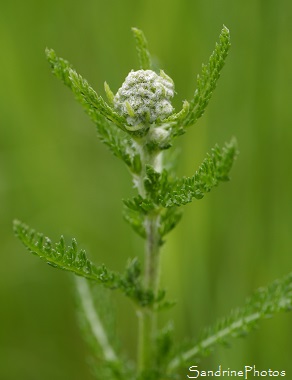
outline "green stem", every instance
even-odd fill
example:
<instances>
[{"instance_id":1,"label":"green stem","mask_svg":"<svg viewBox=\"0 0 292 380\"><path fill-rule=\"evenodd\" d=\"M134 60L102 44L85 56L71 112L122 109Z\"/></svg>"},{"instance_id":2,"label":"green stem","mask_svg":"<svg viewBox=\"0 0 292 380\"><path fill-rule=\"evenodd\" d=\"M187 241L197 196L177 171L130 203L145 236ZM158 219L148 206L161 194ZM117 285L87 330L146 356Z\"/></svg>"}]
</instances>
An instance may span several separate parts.
<instances>
[{"instance_id":1,"label":"green stem","mask_svg":"<svg viewBox=\"0 0 292 380\"><path fill-rule=\"evenodd\" d=\"M160 240L159 229L160 215L157 213L146 215L144 223L146 234L144 272L144 285L146 289L152 290L155 296L157 295L159 283L160 261ZM138 370L141 372L153 366L155 341L157 326L157 315L155 310L146 307L144 308L140 308L137 313L139 322L138 337ZM142 165L142 171L139 176L135 180L139 193L143 197L147 197L147 192L144 186L145 172L146 165L152 165L156 171L161 171L161 154L150 154L146 152L142 143L139 148Z\"/></svg>"},{"instance_id":2,"label":"green stem","mask_svg":"<svg viewBox=\"0 0 292 380\"><path fill-rule=\"evenodd\" d=\"M145 225L147 237L146 241L145 252L144 285L146 289L152 290L155 296L157 295L159 280L160 259L159 250L159 235L158 230L159 216L155 216L151 217L147 217L145 221ZM140 371L150 368L153 363L153 350L157 327L157 312L151 308L140 309L138 314L139 320L139 351L138 366Z\"/></svg>"},{"instance_id":3,"label":"green stem","mask_svg":"<svg viewBox=\"0 0 292 380\"><path fill-rule=\"evenodd\" d=\"M145 248L145 272L144 283L145 287L151 289L156 294L158 289L159 277L159 260L160 236L158 231L160 216L154 215L155 216L150 216L146 218L145 222L145 226L147 238Z\"/></svg>"}]
</instances>

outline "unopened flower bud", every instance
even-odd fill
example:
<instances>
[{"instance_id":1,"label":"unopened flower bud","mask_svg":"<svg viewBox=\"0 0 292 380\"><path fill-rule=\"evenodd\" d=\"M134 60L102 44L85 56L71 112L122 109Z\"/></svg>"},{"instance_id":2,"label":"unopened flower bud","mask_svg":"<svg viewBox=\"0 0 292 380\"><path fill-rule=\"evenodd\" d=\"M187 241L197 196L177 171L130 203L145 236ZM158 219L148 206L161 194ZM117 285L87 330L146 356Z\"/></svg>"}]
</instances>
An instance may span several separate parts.
<instances>
[{"instance_id":1,"label":"unopened flower bud","mask_svg":"<svg viewBox=\"0 0 292 380\"><path fill-rule=\"evenodd\" d=\"M113 100L115 108L117 109L120 114L126 117L128 124L135 126L141 124L154 123L158 119L162 120L169 116L173 111L171 100L174 94L174 84L171 78L166 75L162 70L159 75L151 70L139 70L137 71L131 71L126 78L122 86L118 91Z\"/></svg>"}]
</instances>

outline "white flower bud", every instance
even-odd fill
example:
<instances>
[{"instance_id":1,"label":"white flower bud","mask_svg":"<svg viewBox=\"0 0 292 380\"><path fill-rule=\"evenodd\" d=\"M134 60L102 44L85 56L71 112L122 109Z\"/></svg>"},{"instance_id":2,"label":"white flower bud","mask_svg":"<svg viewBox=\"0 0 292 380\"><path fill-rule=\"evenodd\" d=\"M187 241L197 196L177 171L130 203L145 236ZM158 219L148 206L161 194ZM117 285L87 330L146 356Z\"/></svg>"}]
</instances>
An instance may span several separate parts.
<instances>
[{"instance_id":1,"label":"white flower bud","mask_svg":"<svg viewBox=\"0 0 292 380\"><path fill-rule=\"evenodd\" d=\"M122 86L118 91L113 100L115 108L117 109L120 114L126 117L128 124L134 126L147 123L154 123L158 118L163 119L169 116L173 111L171 100L174 94L174 84L171 78L166 75L162 70L158 76L153 70L140 70L136 71L131 71L126 78Z\"/></svg>"}]
</instances>

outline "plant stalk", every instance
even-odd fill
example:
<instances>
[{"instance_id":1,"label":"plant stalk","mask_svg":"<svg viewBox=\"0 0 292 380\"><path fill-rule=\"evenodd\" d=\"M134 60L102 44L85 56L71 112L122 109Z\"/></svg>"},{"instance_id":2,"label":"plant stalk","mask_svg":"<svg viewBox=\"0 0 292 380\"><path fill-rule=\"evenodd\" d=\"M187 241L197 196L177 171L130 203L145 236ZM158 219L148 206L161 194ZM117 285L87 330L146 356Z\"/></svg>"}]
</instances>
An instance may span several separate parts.
<instances>
[{"instance_id":1,"label":"plant stalk","mask_svg":"<svg viewBox=\"0 0 292 380\"><path fill-rule=\"evenodd\" d=\"M146 218L145 225L147 236L145 247L145 258L144 281L144 285L146 289L152 290L154 295L156 296L158 291L160 263L159 244L159 237L158 228L159 216ZM141 371L146 369L153 365L153 349L155 346L155 341L157 326L157 312L152 308L144 308L139 310L138 316L139 318L139 348L138 367Z\"/></svg>"},{"instance_id":2,"label":"plant stalk","mask_svg":"<svg viewBox=\"0 0 292 380\"><path fill-rule=\"evenodd\" d=\"M144 287L152 291L156 298L159 285L160 263L160 237L159 230L160 216L157 212L153 212L145 217L144 225L146 233L144 268ZM139 327L138 328L138 369L140 373L153 366L155 341L157 328L157 313L153 308L149 307L141 308L137 311ZM143 170L138 179L138 188L139 194L143 197L147 197L147 193L144 186L145 170L145 165L152 165L156 171L161 171L162 165L162 159L161 154L148 155L140 145L141 150L140 151Z\"/></svg>"}]
</instances>

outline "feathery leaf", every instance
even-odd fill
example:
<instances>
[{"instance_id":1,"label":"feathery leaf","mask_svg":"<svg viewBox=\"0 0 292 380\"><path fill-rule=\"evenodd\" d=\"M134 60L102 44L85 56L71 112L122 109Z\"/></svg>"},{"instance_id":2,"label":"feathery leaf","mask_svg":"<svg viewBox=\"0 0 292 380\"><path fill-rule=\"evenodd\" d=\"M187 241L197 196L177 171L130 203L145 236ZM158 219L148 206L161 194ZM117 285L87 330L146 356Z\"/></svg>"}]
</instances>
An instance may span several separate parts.
<instances>
[{"instance_id":1,"label":"feathery leaf","mask_svg":"<svg viewBox=\"0 0 292 380\"><path fill-rule=\"evenodd\" d=\"M199 357L203 355L209 354L216 344L226 344L231 337L239 337L244 335L256 327L259 320L271 317L276 313L282 311L288 311L292 310L292 272L290 274L276 281L264 288L260 288L248 299L243 307L232 311L228 317L220 321L213 327L205 330L200 340L188 350L174 358L170 362L168 366L168 370L173 370L182 364Z\"/></svg>"},{"instance_id":2,"label":"feathery leaf","mask_svg":"<svg viewBox=\"0 0 292 380\"><path fill-rule=\"evenodd\" d=\"M162 211L160 221L159 232L161 236L162 237L163 237L171 231L178 224L182 217L182 211L176 207L170 207Z\"/></svg>"},{"instance_id":3,"label":"feathery leaf","mask_svg":"<svg viewBox=\"0 0 292 380\"><path fill-rule=\"evenodd\" d=\"M201 74L197 76L197 88L194 94L194 96L189 105L189 111L182 123L183 127L186 127L194 124L203 114L209 102L213 92L216 88L217 82L220 77L220 73L224 65L225 61L227 57L230 46L230 34L228 29L224 26L221 32L219 39L219 43L216 43L215 49L211 55L208 64L203 64Z\"/></svg>"},{"instance_id":4,"label":"feathery leaf","mask_svg":"<svg viewBox=\"0 0 292 380\"><path fill-rule=\"evenodd\" d=\"M66 246L62 235L58 243L52 243L50 239L42 234L36 232L20 221L16 220L13 225L15 234L31 253L37 256L51 266L56 268L72 272L75 274L96 282L101 283L110 288L114 288L118 287L120 279L118 274L108 271L104 265L100 266L96 266L87 258L86 253L83 249L79 249L76 240L72 239L71 246Z\"/></svg>"},{"instance_id":5,"label":"feathery leaf","mask_svg":"<svg viewBox=\"0 0 292 380\"><path fill-rule=\"evenodd\" d=\"M107 288L114 289L119 289L126 295L139 305L145 307L150 307L162 300L154 296L152 291L144 288L141 283L140 273L141 273L138 261L134 260L129 263L123 275L109 270L103 265L97 266L88 259L85 250L79 249L76 240L73 238L71 246L66 246L63 236L58 243L52 243L50 239L30 228L22 222L15 220L13 226L15 234L30 252L53 267L74 273L74 274L101 284Z\"/></svg>"},{"instance_id":6,"label":"feathery leaf","mask_svg":"<svg viewBox=\"0 0 292 380\"><path fill-rule=\"evenodd\" d=\"M233 139L221 149L217 146L212 149L212 153L206 157L198 170L193 177L187 177L176 180L170 185L166 194L162 194L160 201L163 207L167 207L180 206L192 202L193 198L200 199L221 181L225 181L229 180L229 173L237 154L236 141Z\"/></svg>"},{"instance_id":7,"label":"feathery leaf","mask_svg":"<svg viewBox=\"0 0 292 380\"><path fill-rule=\"evenodd\" d=\"M123 216L126 222L130 224L130 225L137 234L141 237L145 239L146 237L146 233L144 223L144 219L143 214L142 214L138 211L125 206L123 212Z\"/></svg>"},{"instance_id":8,"label":"feathery leaf","mask_svg":"<svg viewBox=\"0 0 292 380\"><path fill-rule=\"evenodd\" d=\"M54 50L50 49L46 49L47 58L52 68L52 71L57 78L61 79L63 83L71 89L74 94L76 99L82 106L91 119L96 125L98 136L103 143L108 146L112 153L126 163L132 172L137 173L137 156L129 139L129 136L126 129L124 128L125 120L119 115L104 101L102 97L97 95L88 82L75 72L71 64L67 61L57 56ZM119 130L114 124L114 123L120 127Z\"/></svg>"},{"instance_id":9,"label":"feathery leaf","mask_svg":"<svg viewBox=\"0 0 292 380\"><path fill-rule=\"evenodd\" d=\"M111 121L121 129L125 132L128 130L123 126L127 123L124 117L115 112L105 101L102 97L97 94L83 77L75 72L73 69L69 69L69 80L71 80L72 87L71 87L78 101L84 106L94 110L102 115L107 119Z\"/></svg>"},{"instance_id":10,"label":"feathery leaf","mask_svg":"<svg viewBox=\"0 0 292 380\"><path fill-rule=\"evenodd\" d=\"M98 95L88 83L81 75L77 74L72 65L67 61L62 58L58 57L53 49L46 48L46 54L48 61L51 65L52 71L58 78L62 80L64 84L68 86L73 92L75 94L76 98L85 109L86 111L90 110L91 112L98 113L108 120L113 121L124 131L127 131L124 125L126 122L124 118L120 115L119 115L106 103L102 97Z\"/></svg>"}]
</instances>

